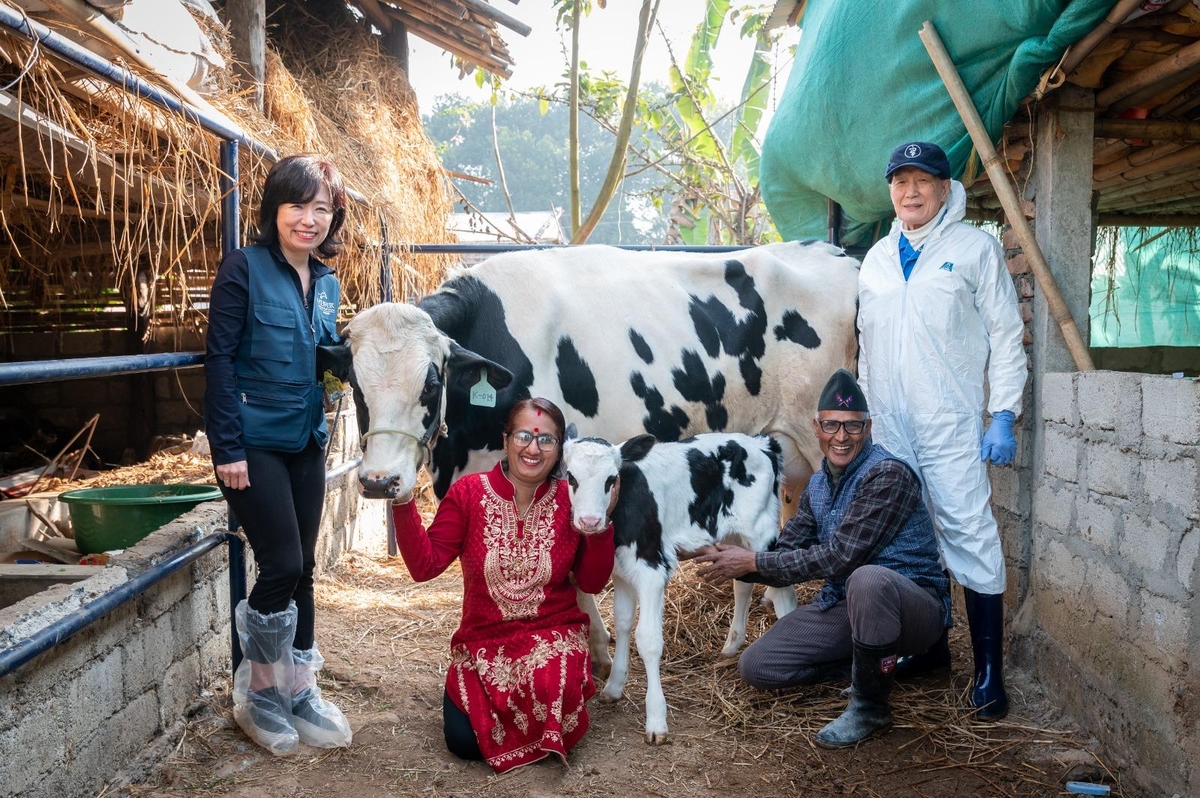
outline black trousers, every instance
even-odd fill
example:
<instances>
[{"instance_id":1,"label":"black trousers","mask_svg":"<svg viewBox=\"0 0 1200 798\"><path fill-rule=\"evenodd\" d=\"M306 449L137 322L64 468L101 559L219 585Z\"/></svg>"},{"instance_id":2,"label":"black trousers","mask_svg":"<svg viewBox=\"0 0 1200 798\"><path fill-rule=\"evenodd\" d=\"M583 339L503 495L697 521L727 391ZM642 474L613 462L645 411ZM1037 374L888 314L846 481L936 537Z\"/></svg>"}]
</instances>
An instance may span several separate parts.
<instances>
[{"instance_id":1,"label":"black trousers","mask_svg":"<svg viewBox=\"0 0 1200 798\"><path fill-rule=\"evenodd\" d=\"M313 576L316 546L325 493L325 456L320 446L310 440L309 446L297 454L247 448L249 488L234 491L221 484L221 489L250 544L258 567L258 578L248 600L250 608L262 614L282 612L293 599L298 608L298 624L293 647L302 651L312 648L314 621Z\"/></svg>"},{"instance_id":2,"label":"black trousers","mask_svg":"<svg viewBox=\"0 0 1200 798\"><path fill-rule=\"evenodd\" d=\"M478 761L483 759L475 733L470 723L470 718L455 705L444 691L443 702L444 735L447 748L453 754L461 759Z\"/></svg>"}]
</instances>

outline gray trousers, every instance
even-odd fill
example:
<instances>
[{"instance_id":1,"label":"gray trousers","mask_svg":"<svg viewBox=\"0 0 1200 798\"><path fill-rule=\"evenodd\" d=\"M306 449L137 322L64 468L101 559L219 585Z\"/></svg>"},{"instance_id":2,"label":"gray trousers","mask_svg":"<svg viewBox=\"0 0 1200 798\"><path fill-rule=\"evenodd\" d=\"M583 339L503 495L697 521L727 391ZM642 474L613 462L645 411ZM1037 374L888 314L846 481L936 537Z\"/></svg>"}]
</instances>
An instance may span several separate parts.
<instances>
[{"instance_id":1,"label":"gray trousers","mask_svg":"<svg viewBox=\"0 0 1200 798\"><path fill-rule=\"evenodd\" d=\"M776 622L741 654L738 669L746 682L759 689L777 689L812 683L826 677L852 658L854 641L871 646L887 646L895 644L899 655L920 653L937 641L943 631L942 606L930 592L898 573L882 566L864 565L855 570L847 579L847 598L825 611L810 603L799 608Z\"/></svg>"}]
</instances>

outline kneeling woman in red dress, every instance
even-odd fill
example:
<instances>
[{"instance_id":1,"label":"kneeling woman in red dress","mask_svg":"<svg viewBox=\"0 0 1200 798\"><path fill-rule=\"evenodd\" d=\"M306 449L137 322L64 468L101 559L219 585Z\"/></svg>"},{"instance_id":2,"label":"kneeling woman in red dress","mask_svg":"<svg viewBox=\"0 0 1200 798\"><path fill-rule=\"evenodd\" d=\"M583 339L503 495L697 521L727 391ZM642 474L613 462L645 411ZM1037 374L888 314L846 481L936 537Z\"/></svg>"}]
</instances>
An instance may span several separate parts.
<instances>
[{"instance_id":1,"label":"kneeling woman in red dress","mask_svg":"<svg viewBox=\"0 0 1200 798\"><path fill-rule=\"evenodd\" d=\"M464 580L462 623L451 638L451 656L443 703L446 744L451 752L464 759L485 759L498 773L556 754L563 758L586 732L589 722L586 703L594 694L588 647L588 617L577 606L571 574L582 591L596 593L605 587L614 564L614 544L611 524L603 533L585 536L573 528L567 486L553 475L560 460L565 423L561 411L548 400L537 398L518 401L508 416L504 434L505 459L489 472L464 476L450 487L427 531L413 503L392 506L398 546L410 574L417 582L433 579L459 558Z\"/></svg>"}]
</instances>

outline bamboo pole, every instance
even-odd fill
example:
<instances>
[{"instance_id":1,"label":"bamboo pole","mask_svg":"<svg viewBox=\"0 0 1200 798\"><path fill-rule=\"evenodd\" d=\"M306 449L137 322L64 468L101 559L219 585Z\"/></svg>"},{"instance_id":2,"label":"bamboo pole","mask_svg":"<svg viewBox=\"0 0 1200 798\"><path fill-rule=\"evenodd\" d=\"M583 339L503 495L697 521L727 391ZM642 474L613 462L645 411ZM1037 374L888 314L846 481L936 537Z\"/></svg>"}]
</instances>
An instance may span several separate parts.
<instances>
[{"instance_id":1,"label":"bamboo pole","mask_svg":"<svg viewBox=\"0 0 1200 798\"><path fill-rule=\"evenodd\" d=\"M1160 119L1116 119L1098 118L1095 122L1095 137L1100 138L1136 138L1154 140L1168 140L1194 142L1200 141L1200 123Z\"/></svg>"},{"instance_id":2,"label":"bamboo pole","mask_svg":"<svg viewBox=\"0 0 1200 798\"><path fill-rule=\"evenodd\" d=\"M968 131L1005 211L1010 224L1016 233L1052 316L1059 325L1067 348L1080 372L1094 370L1093 361L1027 220L1021 212L1021 204L1002 166L1001 161L977 111L952 61L931 21L926 20L919 34Z\"/></svg>"},{"instance_id":3,"label":"bamboo pole","mask_svg":"<svg viewBox=\"0 0 1200 798\"><path fill-rule=\"evenodd\" d=\"M1122 158L1117 159L1101 167L1093 169L1093 181L1101 182L1122 174L1134 168L1176 152L1182 149L1183 145L1179 143L1169 142L1151 147L1137 150Z\"/></svg>"},{"instance_id":4,"label":"bamboo pole","mask_svg":"<svg viewBox=\"0 0 1200 798\"><path fill-rule=\"evenodd\" d=\"M1163 58L1151 65L1105 88L1096 94L1096 105L1098 109L1106 108L1139 90L1184 71L1200 62L1200 41L1181 48L1173 54Z\"/></svg>"}]
</instances>

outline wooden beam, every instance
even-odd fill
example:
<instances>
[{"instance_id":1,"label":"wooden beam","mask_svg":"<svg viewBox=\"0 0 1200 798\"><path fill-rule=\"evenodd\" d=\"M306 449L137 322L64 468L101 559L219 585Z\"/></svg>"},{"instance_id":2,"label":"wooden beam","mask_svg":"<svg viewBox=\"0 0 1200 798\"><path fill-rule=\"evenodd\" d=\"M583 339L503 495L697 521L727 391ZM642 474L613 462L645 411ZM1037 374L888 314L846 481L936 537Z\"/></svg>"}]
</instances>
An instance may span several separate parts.
<instances>
[{"instance_id":1,"label":"wooden beam","mask_svg":"<svg viewBox=\"0 0 1200 798\"><path fill-rule=\"evenodd\" d=\"M1184 71L1200 62L1200 41L1197 41L1135 73L1108 86L1096 95L1097 108L1106 108L1139 90Z\"/></svg>"},{"instance_id":2,"label":"wooden beam","mask_svg":"<svg viewBox=\"0 0 1200 798\"><path fill-rule=\"evenodd\" d=\"M484 52L482 43L478 44L457 39L438 29L432 25L393 7L386 7L385 12L407 25L411 33L457 56L465 61L507 78L511 77L511 66L500 61ZM470 50L473 46L478 48L477 52Z\"/></svg>"},{"instance_id":3,"label":"wooden beam","mask_svg":"<svg viewBox=\"0 0 1200 798\"><path fill-rule=\"evenodd\" d=\"M390 18L386 15L380 5L379 0L354 0L356 4L363 12L367 19L378 28L385 36L391 28L392 22Z\"/></svg>"},{"instance_id":4,"label":"wooden beam","mask_svg":"<svg viewBox=\"0 0 1200 798\"><path fill-rule=\"evenodd\" d=\"M1137 150L1102 167L1094 169L1093 178L1094 182L1102 182L1122 174L1133 168L1175 152L1182 148L1182 144L1169 142L1151 147Z\"/></svg>"},{"instance_id":5,"label":"wooden beam","mask_svg":"<svg viewBox=\"0 0 1200 798\"><path fill-rule=\"evenodd\" d=\"M1200 122L1191 122L1157 119L1114 119L1098 118L1095 122L1095 134L1097 138L1104 138L1164 140L1165 139L1190 142L1200 141Z\"/></svg>"},{"instance_id":6,"label":"wooden beam","mask_svg":"<svg viewBox=\"0 0 1200 798\"><path fill-rule=\"evenodd\" d=\"M248 81L252 88L252 98L256 108L261 112L264 107L264 86L266 74L266 23L265 0L227 0L225 10L230 30L236 71Z\"/></svg>"},{"instance_id":7,"label":"wooden beam","mask_svg":"<svg viewBox=\"0 0 1200 798\"><path fill-rule=\"evenodd\" d=\"M528 37L532 30L531 27L481 0L456 0L461 4L470 9L515 32L524 37Z\"/></svg>"},{"instance_id":8,"label":"wooden beam","mask_svg":"<svg viewBox=\"0 0 1200 798\"><path fill-rule=\"evenodd\" d=\"M383 46L396 57L402 70L408 75L409 71L409 53L408 30L406 25L398 20L393 20L391 28L383 34Z\"/></svg>"}]
</instances>

